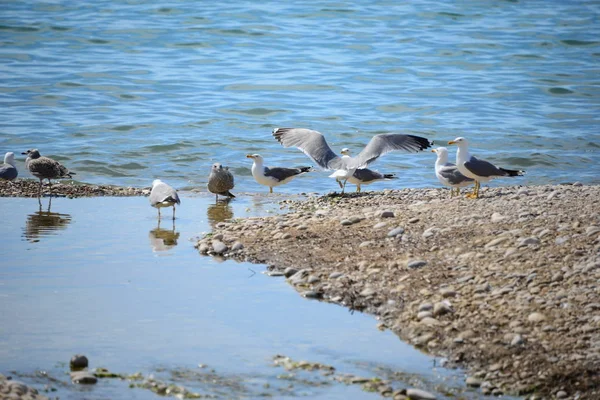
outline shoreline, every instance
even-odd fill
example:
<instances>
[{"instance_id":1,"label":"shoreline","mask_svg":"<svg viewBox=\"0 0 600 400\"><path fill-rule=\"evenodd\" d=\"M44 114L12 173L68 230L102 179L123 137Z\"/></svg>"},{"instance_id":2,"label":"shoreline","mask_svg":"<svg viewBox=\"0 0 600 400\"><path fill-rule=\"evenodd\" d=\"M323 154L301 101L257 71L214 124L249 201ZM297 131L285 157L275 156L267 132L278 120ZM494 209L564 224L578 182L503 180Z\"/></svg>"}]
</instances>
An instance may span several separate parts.
<instances>
[{"instance_id":1,"label":"shoreline","mask_svg":"<svg viewBox=\"0 0 600 400\"><path fill-rule=\"evenodd\" d=\"M65 197L69 198L111 196L115 197L138 196L148 196L150 192L150 188L145 188L123 187L112 185L98 185L83 183L75 183L72 181L66 181L67 183L56 181L52 183L51 193L47 181L43 183L42 197ZM17 179L11 182L0 179L0 197L14 197L37 198L39 191L39 180L33 179Z\"/></svg>"},{"instance_id":2,"label":"shoreline","mask_svg":"<svg viewBox=\"0 0 600 400\"><path fill-rule=\"evenodd\" d=\"M446 367L463 367L468 375L465 385L480 388L482 394L501 394L590 399L600 395L600 303L598 285L600 274L600 217L595 206L600 200L600 186L574 185L484 188L480 199L449 198L445 189L410 189L348 194L342 198L328 195L280 202L291 211L279 216L241 219L216 224L215 231L196 243L199 253L268 265L268 275L283 276L303 296L333 303L376 316L380 329L390 329L403 340L431 354L447 358Z\"/></svg>"}]
</instances>

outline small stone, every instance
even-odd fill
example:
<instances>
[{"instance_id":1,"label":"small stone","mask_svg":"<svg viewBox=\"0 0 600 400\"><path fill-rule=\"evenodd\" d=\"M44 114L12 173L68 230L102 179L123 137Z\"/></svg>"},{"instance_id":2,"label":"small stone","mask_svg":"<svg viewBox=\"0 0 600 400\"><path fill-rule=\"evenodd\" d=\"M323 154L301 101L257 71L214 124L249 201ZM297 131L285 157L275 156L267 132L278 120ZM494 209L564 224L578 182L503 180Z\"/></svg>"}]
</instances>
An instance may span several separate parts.
<instances>
[{"instance_id":1,"label":"small stone","mask_svg":"<svg viewBox=\"0 0 600 400\"><path fill-rule=\"evenodd\" d=\"M211 238L214 240L223 240L223 234L219 233L217 234L216 234Z\"/></svg>"},{"instance_id":2,"label":"small stone","mask_svg":"<svg viewBox=\"0 0 600 400\"><path fill-rule=\"evenodd\" d=\"M354 224L349 219L345 219L341 221L340 224L344 226L348 226Z\"/></svg>"},{"instance_id":3,"label":"small stone","mask_svg":"<svg viewBox=\"0 0 600 400\"><path fill-rule=\"evenodd\" d=\"M422 311L417 314L417 319L420 320L424 319L425 318L431 318L433 314L432 313L431 311Z\"/></svg>"},{"instance_id":4,"label":"small stone","mask_svg":"<svg viewBox=\"0 0 600 400\"><path fill-rule=\"evenodd\" d=\"M436 396L433 394L423 390L419 389L409 388L411 389L407 389L406 394L410 400L436 400Z\"/></svg>"},{"instance_id":5,"label":"small stone","mask_svg":"<svg viewBox=\"0 0 600 400\"><path fill-rule=\"evenodd\" d=\"M450 305L444 301L445 302L441 302L435 303L433 310L433 315L435 316L439 316L447 314L453 312L451 305Z\"/></svg>"},{"instance_id":6,"label":"small stone","mask_svg":"<svg viewBox=\"0 0 600 400\"><path fill-rule=\"evenodd\" d=\"M394 237L400 235L404 233L404 228L402 227L397 227L397 228L390 230L387 235L389 237Z\"/></svg>"},{"instance_id":7,"label":"small stone","mask_svg":"<svg viewBox=\"0 0 600 400\"><path fill-rule=\"evenodd\" d=\"M474 387L480 387L482 383L482 381L481 380L474 377L468 377L465 382L467 386Z\"/></svg>"},{"instance_id":8,"label":"small stone","mask_svg":"<svg viewBox=\"0 0 600 400\"><path fill-rule=\"evenodd\" d=\"M418 310L419 312L424 311L432 311L433 309L433 304L431 303L423 303L419 306Z\"/></svg>"},{"instance_id":9,"label":"small stone","mask_svg":"<svg viewBox=\"0 0 600 400\"><path fill-rule=\"evenodd\" d=\"M283 273L286 278L288 278L296 274L299 271L295 268L289 267L287 267L284 271Z\"/></svg>"},{"instance_id":10,"label":"small stone","mask_svg":"<svg viewBox=\"0 0 600 400\"><path fill-rule=\"evenodd\" d=\"M387 222L381 222L377 223L377 224L373 226L373 229L380 229L387 226L388 225Z\"/></svg>"},{"instance_id":11,"label":"small stone","mask_svg":"<svg viewBox=\"0 0 600 400\"><path fill-rule=\"evenodd\" d=\"M321 294L315 291L305 291L307 292L303 292L302 295L303 297L313 299L317 299L321 297Z\"/></svg>"},{"instance_id":12,"label":"small stone","mask_svg":"<svg viewBox=\"0 0 600 400\"><path fill-rule=\"evenodd\" d=\"M440 323L437 319L430 317L426 317L419 321L423 324L429 326L436 326L440 324Z\"/></svg>"},{"instance_id":13,"label":"small stone","mask_svg":"<svg viewBox=\"0 0 600 400\"><path fill-rule=\"evenodd\" d=\"M203 243L199 245L198 249L201 254L205 254L208 253L209 249L210 249L208 245L205 243Z\"/></svg>"},{"instance_id":14,"label":"small stone","mask_svg":"<svg viewBox=\"0 0 600 400\"><path fill-rule=\"evenodd\" d=\"M509 238L508 236L503 236L492 240L492 241L489 242L483 247L488 248L493 247L498 245L510 239Z\"/></svg>"},{"instance_id":15,"label":"small stone","mask_svg":"<svg viewBox=\"0 0 600 400\"><path fill-rule=\"evenodd\" d=\"M568 395L567 392L561 390L556 393L556 398L559 399L565 398L569 396Z\"/></svg>"},{"instance_id":16,"label":"small stone","mask_svg":"<svg viewBox=\"0 0 600 400\"><path fill-rule=\"evenodd\" d=\"M445 298L455 297L457 293L454 289L450 288L444 288L440 289L440 293L444 299Z\"/></svg>"},{"instance_id":17,"label":"small stone","mask_svg":"<svg viewBox=\"0 0 600 400\"><path fill-rule=\"evenodd\" d=\"M73 369L80 369L87 368L88 366L88 358L84 355L76 354L71 358L70 363L70 368Z\"/></svg>"},{"instance_id":18,"label":"small stone","mask_svg":"<svg viewBox=\"0 0 600 400\"><path fill-rule=\"evenodd\" d=\"M384 211L379 214L380 218L391 218L395 217L395 215L393 211Z\"/></svg>"},{"instance_id":19,"label":"small stone","mask_svg":"<svg viewBox=\"0 0 600 400\"><path fill-rule=\"evenodd\" d=\"M87 371L73 371L70 376L73 383L84 384L96 384L98 380L94 375Z\"/></svg>"},{"instance_id":20,"label":"small stone","mask_svg":"<svg viewBox=\"0 0 600 400\"><path fill-rule=\"evenodd\" d=\"M412 269L416 269L424 267L426 264L427 266L427 261L421 260L412 260L414 261L410 261L407 263L407 267Z\"/></svg>"},{"instance_id":21,"label":"small stone","mask_svg":"<svg viewBox=\"0 0 600 400\"><path fill-rule=\"evenodd\" d=\"M311 275L310 275L307 280L307 283L310 284L314 284L320 282L320 280L317 276Z\"/></svg>"},{"instance_id":22,"label":"small stone","mask_svg":"<svg viewBox=\"0 0 600 400\"><path fill-rule=\"evenodd\" d=\"M534 323L540 323L546 320L546 319L545 315L537 312L533 312L535 313L531 313L528 317L528 321Z\"/></svg>"},{"instance_id":23,"label":"small stone","mask_svg":"<svg viewBox=\"0 0 600 400\"><path fill-rule=\"evenodd\" d=\"M494 212L491 217L491 222L496 223L501 221L505 219L506 217L500 214L501 213Z\"/></svg>"},{"instance_id":24,"label":"small stone","mask_svg":"<svg viewBox=\"0 0 600 400\"><path fill-rule=\"evenodd\" d=\"M244 248L243 244L241 242L237 241L232 245L231 250L234 251L238 251Z\"/></svg>"},{"instance_id":25,"label":"small stone","mask_svg":"<svg viewBox=\"0 0 600 400\"><path fill-rule=\"evenodd\" d=\"M374 289L370 288L366 288L360 292L360 295L364 297L369 297L373 296L376 292Z\"/></svg>"},{"instance_id":26,"label":"small stone","mask_svg":"<svg viewBox=\"0 0 600 400\"><path fill-rule=\"evenodd\" d=\"M600 227L596 226L591 226L587 228L586 229L586 236L592 236L600 232Z\"/></svg>"},{"instance_id":27,"label":"small stone","mask_svg":"<svg viewBox=\"0 0 600 400\"><path fill-rule=\"evenodd\" d=\"M360 242L359 248L370 247L374 246L375 243L372 241L366 241L361 243Z\"/></svg>"},{"instance_id":28,"label":"small stone","mask_svg":"<svg viewBox=\"0 0 600 400\"><path fill-rule=\"evenodd\" d=\"M337 279L343 276L344 274L341 272L335 271L337 272L333 272L329 275L329 279Z\"/></svg>"},{"instance_id":29,"label":"small stone","mask_svg":"<svg viewBox=\"0 0 600 400\"><path fill-rule=\"evenodd\" d=\"M417 217L414 217L408 220L410 221L407 222L412 223L416 223L420 221L421 220Z\"/></svg>"},{"instance_id":30,"label":"small stone","mask_svg":"<svg viewBox=\"0 0 600 400\"><path fill-rule=\"evenodd\" d=\"M519 346L523 344L524 344L524 340L522 336L520 334L516 334L511 341L510 345L513 346Z\"/></svg>"},{"instance_id":31,"label":"small stone","mask_svg":"<svg viewBox=\"0 0 600 400\"><path fill-rule=\"evenodd\" d=\"M529 238L524 238L520 240L518 245L519 247L523 246L534 245L539 245L540 241L537 237L527 237Z\"/></svg>"},{"instance_id":32,"label":"small stone","mask_svg":"<svg viewBox=\"0 0 600 400\"><path fill-rule=\"evenodd\" d=\"M285 233L281 236L282 241L283 240L289 239L293 236L289 233L287 232Z\"/></svg>"},{"instance_id":33,"label":"small stone","mask_svg":"<svg viewBox=\"0 0 600 400\"><path fill-rule=\"evenodd\" d=\"M213 240L212 243L213 252L216 254L222 254L226 252L228 248L226 244L225 244L219 240Z\"/></svg>"}]
</instances>

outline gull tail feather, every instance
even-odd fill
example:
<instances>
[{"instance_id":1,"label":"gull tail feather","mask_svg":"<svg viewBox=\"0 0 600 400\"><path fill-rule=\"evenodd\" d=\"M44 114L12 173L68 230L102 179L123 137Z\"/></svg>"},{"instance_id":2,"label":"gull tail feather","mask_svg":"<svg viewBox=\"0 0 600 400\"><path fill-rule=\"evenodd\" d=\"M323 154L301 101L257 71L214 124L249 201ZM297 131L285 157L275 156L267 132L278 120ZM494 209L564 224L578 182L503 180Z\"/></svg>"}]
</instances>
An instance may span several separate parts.
<instances>
[{"instance_id":1,"label":"gull tail feather","mask_svg":"<svg viewBox=\"0 0 600 400\"><path fill-rule=\"evenodd\" d=\"M231 198L235 198L236 196L231 193L230 191L226 191L228 192L224 192L223 195L225 195Z\"/></svg>"},{"instance_id":2,"label":"gull tail feather","mask_svg":"<svg viewBox=\"0 0 600 400\"><path fill-rule=\"evenodd\" d=\"M395 179L397 178L395 174L383 174L385 180L386 179Z\"/></svg>"},{"instance_id":3,"label":"gull tail feather","mask_svg":"<svg viewBox=\"0 0 600 400\"><path fill-rule=\"evenodd\" d=\"M498 168L506 174L506 176L522 176L526 174L527 173L523 170L511 170L502 168Z\"/></svg>"}]
</instances>

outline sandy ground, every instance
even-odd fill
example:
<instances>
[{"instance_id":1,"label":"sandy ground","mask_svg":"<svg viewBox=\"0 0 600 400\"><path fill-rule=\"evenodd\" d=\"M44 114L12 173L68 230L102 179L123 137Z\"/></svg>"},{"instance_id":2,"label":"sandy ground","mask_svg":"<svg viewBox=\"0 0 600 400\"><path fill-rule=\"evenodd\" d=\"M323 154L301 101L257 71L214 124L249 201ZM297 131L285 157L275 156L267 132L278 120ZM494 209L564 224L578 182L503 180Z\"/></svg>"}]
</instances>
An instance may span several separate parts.
<instances>
[{"instance_id":1,"label":"sandy ground","mask_svg":"<svg viewBox=\"0 0 600 400\"><path fill-rule=\"evenodd\" d=\"M447 189L413 189L318 197L282 203L291 211L281 216L235 220L217 224L215 231L196 243L200 253L267 264L269 275L284 276L304 296L338 304L377 316L381 329L390 329L403 339L429 353L445 357L448 366L460 366L467 370L466 385L480 388L482 394L514 394L532 398L600 399L600 186L568 185L492 188L483 189L481 199L451 198Z\"/></svg>"},{"instance_id":2,"label":"sandy ground","mask_svg":"<svg viewBox=\"0 0 600 400\"><path fill-rule=\"evenodd\" d=\"M53 181L51 187L45 179L42 189L42 196L50 196L75 198L76 197L111 196L142 196L150 194L150 187L145 189L129 187L121 187L106 185L76 184L69 180ZM39 197L39 180L35 179L17 179L11 182L0 179L0 197Z\"/></svg>"}]
</instances>

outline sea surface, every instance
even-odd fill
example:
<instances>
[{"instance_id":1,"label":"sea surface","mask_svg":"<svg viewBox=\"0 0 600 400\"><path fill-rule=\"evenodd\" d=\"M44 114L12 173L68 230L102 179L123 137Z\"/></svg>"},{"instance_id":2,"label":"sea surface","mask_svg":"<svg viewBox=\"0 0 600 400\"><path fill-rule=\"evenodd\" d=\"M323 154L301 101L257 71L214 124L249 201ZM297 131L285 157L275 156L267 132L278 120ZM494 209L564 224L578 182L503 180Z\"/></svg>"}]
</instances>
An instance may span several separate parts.
<instances>
[{"instance_id":1,"label":"sea surface","mask_svg":"<svg viewBox=\"0 0 600 400\"><path fill-rule=\"evenodd\" d=\"M179 188L204 190L211 163L220 162L231 167L236 176L237 192L265 191L251 179L249 153L261 153L270 166L312 165L310 160L297 149L281 147L270 134L274 127L308 127L322 132L335 152L348 146L356 155L375 133L397 132L422 135L442 145L460 135L471 140L472 153L507 167L527 170L527 177L498 180L492 185L578 182L598 184L600 153L600 2L547 0L509 1L316 1L308 2L256 1L64 1L4 1L0 13L0 152L38 148L43 155L54 157L76 172L78 181L105 184L148 186L157 176ZM438 186L433 173L434 153L404 154L396 152L381 158L372 168L399 175L399 180L375 184L377 188ZM338 187L320 170L275 190L286 193L331 191ZM29 176L20 157L21 176Z\"/></svg>"}]
</instances>

